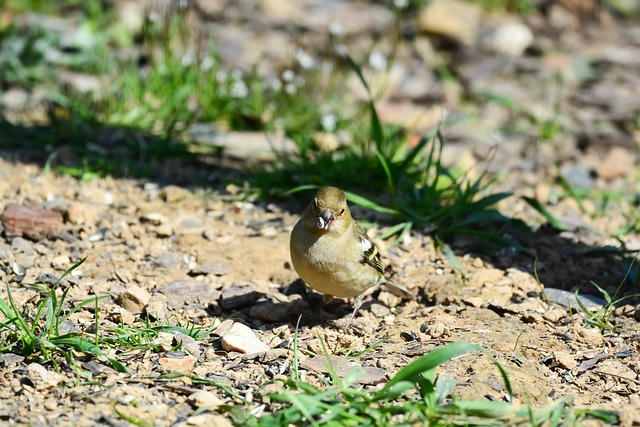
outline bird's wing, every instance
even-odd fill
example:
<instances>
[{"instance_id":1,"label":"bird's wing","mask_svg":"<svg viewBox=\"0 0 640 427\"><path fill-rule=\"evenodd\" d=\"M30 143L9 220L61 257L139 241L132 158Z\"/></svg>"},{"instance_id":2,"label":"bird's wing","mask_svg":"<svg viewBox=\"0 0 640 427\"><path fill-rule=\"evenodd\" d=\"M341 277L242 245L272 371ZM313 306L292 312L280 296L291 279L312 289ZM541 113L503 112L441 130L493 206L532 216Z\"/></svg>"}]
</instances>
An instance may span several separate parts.
<instances>
[{"instance_id":1,"label":"bird's wing","mask_svg":"<svg viewBox=\"0 0 640 427\"><path fill-rule=\"evenodd\" d=\"M363 264L368 265L377 270L380 274L384 274L384 266L381 259L381 256L375 244L369 238L361 227L354 221L354 232L359 241L359 245L361 252L361 257L360 262Z\"/></svg>"}]
</instances>

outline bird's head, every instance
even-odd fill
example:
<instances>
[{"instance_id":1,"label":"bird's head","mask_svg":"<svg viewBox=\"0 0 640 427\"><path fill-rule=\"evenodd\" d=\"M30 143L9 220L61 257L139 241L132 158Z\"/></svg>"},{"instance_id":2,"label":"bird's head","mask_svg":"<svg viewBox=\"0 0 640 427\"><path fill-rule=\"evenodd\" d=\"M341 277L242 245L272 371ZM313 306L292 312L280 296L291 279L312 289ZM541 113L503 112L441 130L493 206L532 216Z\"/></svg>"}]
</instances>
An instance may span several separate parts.
<instances>
[{"instance_id":1,"label":"bird's head","mask_svg":"<svg viewBox=\"0 0 640 427\"><path fill-rule=\"evenodd\" d=\"M305 213L309 213L307 220L310 227L314 227L317 231L324 232L339 231L348 226L351 218L345 195L341 190L335 187L322 187L317 193Z\"/></svg>"}]
</instances>

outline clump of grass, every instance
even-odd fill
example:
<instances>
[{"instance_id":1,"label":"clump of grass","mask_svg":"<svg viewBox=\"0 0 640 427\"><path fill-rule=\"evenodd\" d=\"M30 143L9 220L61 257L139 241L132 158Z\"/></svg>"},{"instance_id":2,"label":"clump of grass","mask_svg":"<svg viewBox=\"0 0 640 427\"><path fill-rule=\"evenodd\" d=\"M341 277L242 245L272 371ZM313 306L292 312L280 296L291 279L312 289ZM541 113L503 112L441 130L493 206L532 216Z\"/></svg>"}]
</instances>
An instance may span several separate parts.
<instances>
[{"instance_id":1,"label":"clump of grass","mask_svg":"<svg viewBox=\"0 0 640 427\"><path fill-rule=\"evenodd\" d=\"M98 340L77 332L61 333L60 329L64 322L74 313L83 307L97 304L99 300L106 298L106 296L97 296L78 303L75 307L69 310L64 308L66 298L70 288L65 288L59 298L57 293L61 288L61 283L64 278L83 263L85 257L63 273L57 281L50 287L38 284L31 285L43 292L43 297L36 303L35 312L23 312L14 300L8 283L7 290L8 303L0 299L0 311L6 319L0 326L1 352L14 352L23 356L31 358L41 363L49 362L59 371L58 356L63 356L69 366L73 366L74 355L70 349L97 357L107 358L114 368L121 372L126 372L125 366L113 358L108 358L99 345Z\"/></svg>"},{"instance_id":2,"label":"clump of grass","mask_svg":"<svg viewBox=\"0 0 640 427\"><path fill-rule=\"evenodd\" d=\"M622 288L628 280L637 285L637 273L633 268L638 255L636 255L629 263L624 277L619 284L613 296L599 285L592 281L591 284L598 290L605 300L605 304L600 308L596 310L590 309L579 297L580 287L575 292L576 300L580 308L579 314L581 315L586 325L597 327L602 334L616 334L619 330L619 326L611 320L613 316L616 308L619 304L632 299L640 297L640 294L631 294L618 297L623 293Z\"/></svg>"},{"instance_id":3,"label":"clump of grass","mask_svg":"<svg viewBox=\"0 0 640 427\"><path fill-rule=\"evenodd\" d=\"M508 402L473 400L458 400L450 397L455 383L443 377L437 377L435 373L437 367L452 359L482 349L476 345L467 343L454 343L435 349L401 369L382 389L362 389L355 385L360 374L356 368L342 379L330 368L331 383L324 389L310 385L300 379L295 356L292 371L292 377L284 382L285 391L269 394L271 401L284 407L273 412L257 417L238 409L230 411L236 423L253 427L285 425L296 426L300 425L333 426L356 425L365 426L406 425L511 425L523 424L538 425L545 423L552 425L574 425L580 420L591 417L608 422L616 422L617 415L610 411L581 411L570 407L570 399L566 398L540 409ZM507 375L502 367L498 366L510 399L514 396ZM294 354L298 352L294 340Z\"/></svg>"}]
</instances>

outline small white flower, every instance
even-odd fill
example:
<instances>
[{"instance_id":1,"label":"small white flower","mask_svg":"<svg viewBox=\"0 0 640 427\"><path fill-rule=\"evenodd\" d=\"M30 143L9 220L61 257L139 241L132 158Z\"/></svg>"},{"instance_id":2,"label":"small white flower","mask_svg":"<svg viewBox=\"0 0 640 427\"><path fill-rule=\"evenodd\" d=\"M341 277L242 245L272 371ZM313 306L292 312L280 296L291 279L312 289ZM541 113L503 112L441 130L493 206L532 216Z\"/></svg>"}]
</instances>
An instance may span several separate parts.
<instances>
[{"instance_id":1,"label":"small white flower","mask_svg":"<svg viewBox=\"0 0 640 427\"><path fill-rule=\"evenodd\" d=\"M296 92L297 88L295 84L293 83L287 83L284 87L285 92L288 94L293 94Z\"/></svg>"},{"instance_id":2,"label":"small white flower","mask_svg":"<svg viewBox=\"0 0 640 427\"><path fill-rule=\"evenodd\" d=\"M195 61L195 53L191 50L187 50L183 55L181 59L181 63L183 67L188 67L192 65Z\"/></svg>"},{"instance_id":3,"label":"small white flower","mask_svg":"<svg viewBox=\"0 0 640 427\"><path fill-rule=\"evenodd\" d=\"M374 51L370 53L368 61L370 66L375 69L380 70L386 70L388 64L387 60L385 56L379 52L375 51Z\"/></svg>"},{"instance_id":4,"label":"small white flower","mask_svg":"<svg viewBox=\"0 0 640 427\"><path fill-rule=\"evenodd\" d=\"M344 26L340 23L336 21L335 21L330 24L328 29L330 34L334 36L339 37L344 36L345 32Z\"/></svg>"},{"instance_id":5,"label":"small white flower","mask_svg":"<svg viewBox=\"0 0 640 427\"><path fill-rule=\"evenodd\" d=\"M348 48L346 44L338 44L335 48L336 53L341 56L346 56L348 53Z\"/></svg>"},{"instance_id":6,"label":"small white flower","mask_svg":"<svg viewBox=\"0 0 640 427\"><path fill-rule=\"evenodd\" d=\"M283 81L287 82L291 82L293 81L295 77L295 73L294 71L290 69L287 69L283 71L281 77Z\"/></svg>"},{"instance_id":7,"label":"small white flower","mask_svg":"<svg viewBox=\"0 0 640 427\"><path fill-rule=\"evenodd\" d=\"M335 131L337 123L337 119L335 115L330 113L322 115L321 120L321 124L323 129L327 132L331 132Z\"/></svg>"},{"instance_id":8,"label":"small white flower","mask_svg":"<svg viewBox=\"0 0 640 427\"><path fill-rule=\"evenodd\" d=\"M243 74L241 70L236 68L237 69L232 70L231 75L234 80L239 80L242 78Z\"/></svg>"},{"instance_id":9,"label":"small white flower","mask_svg":"<svg viewBox=\"0 0 640 427\"><path fill-rule=\"evenodd\" d=\"M227 73L223 70L218 70L216 73L216 80L218 83L222 83L226 82L227 78L228 78Z\"/></svg>"},{"instance_id":10,"label":"small white flower","mask_svg":"<svg viewBox=\"0 0 640 427\"><path fill-rule=\"evenodd\" d=\"M308 69L313 67L315 63L314 59L307 52L302 49L298 49L295 55L298 62L302 68Z\"/></svg>"},{"instance_id":11,"label":"small white flower","mask_svg":"<svg viewBox=\"0 0 640 427\"><path fill-rule=\"evenodd\" d=\"M241 80L237 80L232 83L230 90L231 96L235 98L244 98L248 95L249 91L249 90L245 82Z\"/></svg>"},{"instance_id":12,"label":"small white flower","mask_svg":"<svg viewBox=\"0 0 640 427\"><path fill-rule=\"evenodd\" d=\"M215 65L215 61L212 57L208 56L207 56L203 58L201 62L200 67L202 71L207 71L211 69Z\"/></svg>"},{"instance_id":13,"label":"small white flower","mask_svg":"<svg viewBox=\"0 0 640 427\"><path fill-rule=\"evenodd\" d=\"M394 0L393 2L394 6L398 9L403 9L407 8L409 4L409 0Z\"/></svg>"}]
</instances>

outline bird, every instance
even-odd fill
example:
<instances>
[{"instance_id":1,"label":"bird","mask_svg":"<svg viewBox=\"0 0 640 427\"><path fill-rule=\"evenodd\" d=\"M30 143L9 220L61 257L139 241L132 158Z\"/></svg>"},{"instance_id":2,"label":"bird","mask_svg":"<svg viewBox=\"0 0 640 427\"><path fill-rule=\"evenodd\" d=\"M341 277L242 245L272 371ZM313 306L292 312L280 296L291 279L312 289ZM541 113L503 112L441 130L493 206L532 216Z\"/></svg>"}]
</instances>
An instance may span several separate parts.
<instances>
[{"instance_id":1,"label":"bird","mask_svg":"<svg viewBox=\"0 0 640 427\"><path fill-rule=\"evenodd\" d=\"M347 298L356 297L354 307L349 324L362 304L362 294L368 289L384 283L405 296L413 296L407 289L387 279L379 250L362 228L352 217L344 192L337 187L327 186L319 189L292 230L290 238L290 255L294 269L305 283L325 296L325 307L334 297Z\"/></svg>"}]
</instances>

